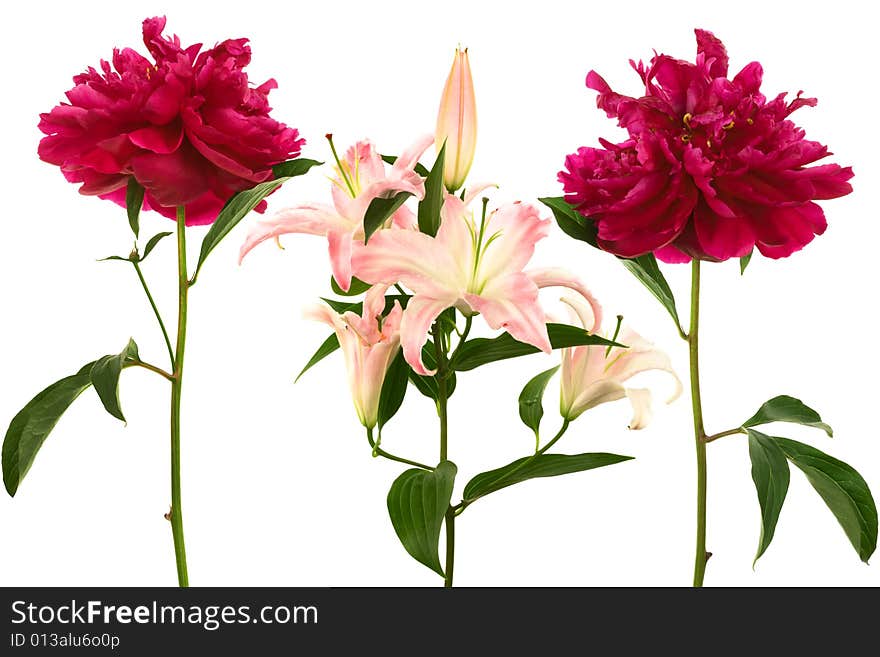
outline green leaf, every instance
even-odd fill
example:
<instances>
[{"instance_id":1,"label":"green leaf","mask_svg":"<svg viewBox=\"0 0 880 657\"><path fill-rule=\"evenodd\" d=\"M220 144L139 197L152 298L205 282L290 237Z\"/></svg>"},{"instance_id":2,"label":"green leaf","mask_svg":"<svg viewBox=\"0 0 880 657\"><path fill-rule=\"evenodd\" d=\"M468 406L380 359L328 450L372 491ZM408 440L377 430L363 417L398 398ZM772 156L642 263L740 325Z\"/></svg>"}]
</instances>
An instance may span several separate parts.
<instances>
[{"instance_id":1,"label":"green leaf","mask_svg":"<svg viewBox=\"0 0 880 657\"><path fill-rule=\"evenodd\" d=\"M256 185L248 190L237 193L228 200L209 229L202 242L198 262L192 280L195 281L203 264L210 253L231 230L266 197L287 181L293 177L303 175L313 167L323 163L303 158L298 158L275 166L272 171L278 171L284 175Z\"/></svg>"},{"instance_id":2,"label":"green leaf","mask_svg":"<svg viewBox=\"0 0 880 657\"><path fill-rule=\"evenodd\" d=\"M323 165L323 162L321 162L306 158L298 157L276 165L272 167L275 180L283 179L285 180L303 175L309 172L313 167Z\"/></svg>"},{"instance_id":3,"label":"green leaf","mask_svg":"<svg viewBox=\"0 0 880 657\"><path fill-rule=\"evenodd\" d=\"M440 575L445 575L439 559L439 536L445 514L448 509L457 469L451 461L442 461L433 472L415 468L404 471L393 483L388 494L387 505L392 524L401 542L408 553L418 561Z\"/></svg>"},{"instance_id":4,"label":"green leaf","mask_svg":"<svg viewBox=\"0 0 880 657\"><path fill-rule=\"evenodd\" d=\"M649 253L632 259L620 259L623 264L660 302L668 312L675 322L680 333L684 333L676 307L674 296L669 285L661 271L654 255Z\"/></svg>"},{"instance_id":5,"label":"green leaf","mask_svg":"<svg viewBox=\"0 0 880 657\"><path fill-rule=\"evenodd\" d=\"M294 382L297 382L303 375L307 371L330 354L337 350L340 347L337 336L334 332L322 343L305 366L297 376Z\"/></svg>"},{"instance_id":6,"label":"green leaf","mask_svg":"<svg viewBox=\"0 0 880 657\"><path fill-rule=\"evenodd\" d=\"M525 457L497 469L481 473L472 478L465 487L463 495L464 501L470 503L479 498L514 484L535 478L550 477L593 469L610 465L633 459L633 457L606 453L586 453L574 455L554 454L544 454Z\"/></svg>"},{"instance_id":7,"label":"green leaf","mask_svg":"<svg viewBox=\"0 0 880 657\"><path fill-rule=\"evenodd\" d=\"M96 360L90 371L90 379L105 409L114 417L125 422L125 418L121 410L118 394L118 384L120 375L126 359L139 359L136 343L131 338L125 349L118 354L104 356Z\"/></svg>"},{"instance_id":8,"label":"green leaf","mask_svg":"<svg viewBox=\"0 0 880 657\"><path fill-rule=\"evenodd\" d=\"M90 373L94 362L87 364L75 374L62 379L47 387L26 404L11 421L5 436L2 449L2 466L4 483L9 496L14 496L45 440L63 414L78 396L91 385Z\"/></svg>"},{"instance_id":9,"label":"green leaf","mask_svg":"<svg viewBox=\"0 0 880 657\"><path fill-rule=\"evenodd\" d=\"M146 258L159 242L162 239L173 234L172 232L160 232L149 239L145 246L143 254L140 255L139 262L143 262Z\"/></svg>"},{"instance_id":10,"label":"green leaf","mask_svg":"<svg viewBox=\"0 0 880 657\"><path fill-rule=\"evenodd\" d=\"M371 285L361 280L356 277L352 277L351 283L348 291L343 291L333 276L331 276L331 287L334 293L339 295L348 297L361 295L370 289Z\"/></svg>"},{"instance_id":11,"label":"green leaf","mask_svg":"<svg viewBox=\"0 0 880 657\"><path fill-rule=\"evenodd\" d=\"M403 402L406 391L410 369L403 356L403 352L399 351L386 372L380 394L378 414L378 425L380 433L385 424L397 413Z\"/></svg>"},{"instance_id":12,"label":"green leaf","mask_svg":"<svg viewBox=\"0 0 880 657\"><path fill-rule=\"evenodd\" d=\"M491 362L532 354L540 351L537 347L516 340L506 332L495 338L478 338L469 340L462 345L451 364L452 368L458 371L466 371ZM586 345L596 345L625 347L625 345L591 334L582 328L564 324L547 323L547 328L552 348L559 348Z\"/></svg>"},{"instance_id":13,"label":"green leaf","mask_svg":"<svg viewBox=\"0 0 880 657\"><path fill-rule=\"evenodd\" d=\"M441 209L443 204L445 188L443 178L446 143L444 142L432 168L425 181L425 194L423 200L418 203L418 225L421 232L432 236L436 236L441 220Z\"/></svg>"},{"instance_id":14,"label":"green leaf","mask_svg":"<svg viewBox=\"0 0 880 657\"><path fill-rule=\"evenodd\" d=\"M389 198L381 197L374 198L370 203L365 213L363 222L365 235L364 242L366 244L372 234L382 226L403 204L413 194L402 191Z\"/></svg>"},{"instance_id":15,"label":"green leaf","mask_svg":"<svg viewBox=\"0 0 880 657\"><path fill-rule=\"evenodd\" d=\"M747 255L739 258L741 275L743 275L745 271L749 264L753 254L753 251L750 251Z\"/></svg>"},{"instance_id":16,"label":"green leaf","mask_svg":"<svg viewBox=\"0 0 880 657\"><path fill-rule=\"evenodd\" d=\"M787 494L790 478L789 466L785 454L772 438L753 429L748 429L749 452L751 463L751 474L757 493L762 516L761 531L758 548L753 564L761 557L773 539L779 515Z\"/></svg>"},{"instance_id":17,"label":"green leaf","mask_svg":"<svg viewBox=\"0 0 880 657\"><path fill-rule=\"evenodd\" d=\"M410 380L419 391L419 392L435 401L439 399L439 388L436 376L423 376L410 369L409 374ZM428 370L432 370L436 368L436 360L434 352L434 343L430 339L422 349L422 360ZM454 371L449 371L447 375L446 384L446 388L447 398L451 397L456 388L456 376Z\"/></svg>"},{"instance_id":18,"label":"green leaf","mask_svg":"<svg viewBox=\"0 0 880 657\"><path fill-rule=\"evenodd\" d=\"M544 412L542 401L546 387L549 381L560 367L556 366L537 375L525 385L519 396L519 411L520 417L524 424L531 429L538 435L540 425Z\"/></svg>"},{"instance_id":19,"label":"green leaf","mask_svg":"<svg viewBox=\"0 0 880 657\"><path fill-rule=\"evenodd\" d=\"M680 333L684 334L676 306L674 296L653 254L649 253L635 258L618 258L631 273L657 298L672 317ZM596 248L600 248L597 243L597 231L595 225L581 214L562 197L549 197L538 199L551 209L560 228L570 237L587 243Z\"/></svg>"},{"instance_id":20,"label":"green leaf","mask_svg":"<svg viewBox=\"0 0 880 657\"><path fill-rule=\"evenodd\" d=\"M137 239L139 233L139 214L143 204L145 191L143 186L141 186L134 176L130 176L128 182L126 192L126 207L129 223L132 231Z\"/></svg>"},{"instance_id":21,"label":"green leaf","mask_svg":"<svg viewBox=\"0 0 880 657\"><path fill-rule=\"evenodd\" d=\"M832 457L808 445L787 438L774 437L773 439L792 463L800 469L837 519L862 561L867 562L876 548L878 529L878 519L877 510L868 485L857 471L847 464Z\"/></svg>"},{"instance_id":22,"label":"green leaf","mask_svg":"<svg viewBox=\"0 0 880 657\"><path fill-rule=\"evenodd\" d=\"M537 199L551 209L558 225L562 231L572 238L585 242L597 248L597 230L594 224L589 221L561 197L546 197Z\"/></svg>"},{"instance_id":23,"label":"green leaf","mask_svg":"<svg viewBox=\"0 0 880 657\"><path fill-rule=\"evenodd\" d=\"M414 171L423 177L427 177L429 174L429 172L425 166L420 163L416 163L414 167ZM381 159L385 162L392 165L396 162L398 156L386 155L381 155Z\"/></svg>"},{"instance_id":24,"label":"green leaf","mask_svg":"<svg viewBox=\"0 0 880 657\"><path fill-rule=\"evenodd\" d=\"M131 257L125 257L113 255L111 256L99 259L98 262L109 261L119 261L132 262Z\"/></svg>"},{"instance_id":25,"label":"green leaf","mask_svg":"<svg viewBox=\"0 0 880 657\"><path fill-rule=\"evenodd\" d=\"M756 426L773 422L782 422L795 423L820 429L826 432L829 437L833 437L833 430L829 425L821 421L819 414L799 400L790 396L780 395L764 403L752 417L741 425L744 428Z\"/></svg>"}]
</instances>

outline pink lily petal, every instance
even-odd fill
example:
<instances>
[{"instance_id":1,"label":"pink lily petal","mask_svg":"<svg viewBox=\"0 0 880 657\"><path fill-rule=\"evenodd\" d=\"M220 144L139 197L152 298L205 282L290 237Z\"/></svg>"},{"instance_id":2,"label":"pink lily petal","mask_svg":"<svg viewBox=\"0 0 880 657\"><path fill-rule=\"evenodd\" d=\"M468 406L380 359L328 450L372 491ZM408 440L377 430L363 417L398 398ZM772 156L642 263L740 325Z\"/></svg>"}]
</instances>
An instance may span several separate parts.
<instances>
[{"instance_id":1,"label":"pink lily petal","mask_svg":"<svg viewBox=\"0 0 880 657\"><path fill-rule=\"evenodd\" d=\"M504 329L519 341L534 345L546 353L550 353L552 349L546 327L544 314L538 302L538 288L528 276L520 272L492 280L480 294L465 294L464 298L473 309L482 314L492 329Z\"/></svg>"},{"instance_id":2,"label":"pink lily petal","mask_svg":"<svg viewBox=\"0 0 880 657\"><path fill-rule=\"evenodd\" d=\"M423 363L421 352L427 340L428 333L432 324L442 311L449 307L455 302L455 298L432 298L428 296L417 294L409 300L401 322L401 341L405 359L417 374L428 376L435 374L437 370L428 370Z\"/></svg>"},{"instance_id":3,"label":"pink lily petal","mask_svg":"<svg viewBox=\"0 0 880 657\"><path fill-rule=\"evenodd\" d=\"M393 174L401 174L408 170L412 170L426 150L434 143L434 135L426 134L420 137L403 151L395 162L392 168Z\"/></svg>"},{"instance_id":4,"label":"pink lily petal","mask_svg":"<svg viewBox=\"0 0 880 657\"><path fill-rule=\"evenodd\" d=\"M330 230L327 234L329 253L333 275L337 283L343 291L348 291L351 283L352 275L352 266L351 259L352 249L353 231L337 230Z\"/></svg>"},{"instance_id":5,"label":"pink lily petal","mask_svg":"<svg viewBox=\"0 0 880 657\"><path fill-rule=\"evenodd\" d=\"M493 241L486 246L480 262L480 280L486 280L511 272L521 271L534 254L535 244L548 235L551 222L540 217L536 208L530 205L519 203L511 203L503 206L494 212L488 222L484 246L491 238Z\"/></svg>"},{"instance_id":6,"label":"pink lily petal","mask_svg":"<svg viewBox=\"0 0 880 657\"><path fill-rule=\"evenodd\" d=\"M263 242L289 233L298 233L325 236L331 231L340 231L351 230L350 224L336 213L332 207L319 204L305 204L281 210L269 219L260 221L253 226L240 250L239 263L254 247Z\"/></svg>"},{"instance_id":7,"label":"pink lily petal","mask_svg":"<svg viewBox=\"0 0 880 657\"><path fill-rule=\"evenodd\" d=\"M630 388L626 390L626 396L630 400L633 410L633 416L629 424L629 429L634 430L639 430L645 428L652 418L651 393L648 389L638 388Z\"/></svg>"},{"instance_id":8,"label":"pink lily petal","mask_svg":"<svg viewBox=\"0 0 880 657\"><path fill-rule=\"evenodd\" d=\"M595 333L600 329L603 319L603 313L601 305L586 286L576 277L564 269L558 268L538 268L525 271L525 274L531 278L538 288L555 287L565 287L576 291L589 303L593 319L592 323L583 322L583 327L591 333Z\"/></svg>"}]
</instances>

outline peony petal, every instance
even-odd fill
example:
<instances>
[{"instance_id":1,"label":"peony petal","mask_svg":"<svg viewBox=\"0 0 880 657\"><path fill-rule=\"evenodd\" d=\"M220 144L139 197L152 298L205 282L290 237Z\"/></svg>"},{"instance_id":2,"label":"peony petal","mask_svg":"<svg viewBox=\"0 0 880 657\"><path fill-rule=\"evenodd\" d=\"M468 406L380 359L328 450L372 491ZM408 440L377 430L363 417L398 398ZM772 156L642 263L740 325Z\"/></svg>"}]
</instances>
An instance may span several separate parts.
<instances>
[{"instance_id":1,"label":"peony petal","mask_svg":"<svg viewBox=\"0 0 880 657\"><path fill-rule=\"evenodd\" d=\"M697 239L704 252L713 258L722 261L734 257L742 257L751 252L755 244L755 234L749 221L739 217L729 218L720 216L711 209L705 202L701 201L695 209L693 220Z\"/></svg>"},{"instance_id":2,"label":"peony petal","mask_svg":"<svg viewBox=\"0 0 880 657\"><path fill-rule=\"evenodd\" d=\"M167 154L179 149L183 139L183 130L182 123L177 120L163 126L149 126L129 133L128 138L132 144L159 154Z\"/></svg>"},{"instance_id":3,"label":"peony petal","mask_svg":"<svg viewBox=\"0 0 880 657\"><path fill-rule=\"evenodd\" d=\"M728 70L728 56L725 48L723 44L712 32L700 29L695 29L695 33L697 42L697 52L713 62L709 66L709 73L713 78L726 77Z\"/></svg>"}]
</instances>

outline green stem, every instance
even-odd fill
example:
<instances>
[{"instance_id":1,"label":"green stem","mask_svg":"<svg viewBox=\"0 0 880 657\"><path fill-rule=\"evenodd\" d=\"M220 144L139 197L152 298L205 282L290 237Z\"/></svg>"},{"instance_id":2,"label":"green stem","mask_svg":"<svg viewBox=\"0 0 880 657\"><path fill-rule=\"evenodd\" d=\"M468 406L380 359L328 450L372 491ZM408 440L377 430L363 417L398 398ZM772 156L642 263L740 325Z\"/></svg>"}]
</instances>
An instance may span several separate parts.
<instances>
[{"instance_id":1,"label":"green stem","mask_svg":"<svg viewBox=\"0 0 880 657\"><path fill-rule=\"evenodd\" d=\"M706 443L712 442L720 438L736 434L745 434L746 430L741 427L736 427L738 428L728 430L704 437L703 441Z\"/></svg>"},{"instance_id":2,"label":"green stem","mask_svg":"<svg viewBox=\"0 0 880 657\"><path fill-rule=\"evenodd\" d=\"M139 262L132 260L132 263L152 309L161 329L172 366L172 368L175 360L174 354L166 327L141 270Z\"/></svg>"},{"instance_id":3,"label":"green stem","mask_svg":"<svg viewBox=\"0 0 880 657\"><path fill-rule=\"evenodd\" d=\"M690 326L688 335L691 391L697 466L697 521L696 544L693 587L702 587L709 554L706 550L706 528L707 506L706 501L707 487L706 438L703 420L699 374L699 307L700 285L700 261L694 258L692 265L691 309Z\"/></svg>"},{"instance_id":4,"label":"green stem","mask_svg":"<svg viewBox=\"0 0 880 657\"><path fill-rule=\"evenodd\" d=\"M174 376L163 369L146 362L138 360L131 360L124 363L124 367L135 366L145 369L160 375L169 381L174 381Z\"/></svg>"},{"instance_id":5,"label":"green stem","mask_svg":"<svg viewBox=\"0 0 880 657\"><path fill-rule=\"evenodd\" d=\"M448 396L447 381L448 367L447 354L444 345L444 337L442 328L438 320L434 325L432 331L434 340L437 369L436 377L438 388L437 408L440 427L440 462L448 461ZM444 581L444 587L451 588L453 583L454 549L455 543L454 521L455 512L451 504L445 513L446 525L446 565Z\"/></svg>"},{"instance_id":6,"label":"green stem","mask_svg":"<svg viewBox=\"0 0 880 657\"><path fill-rule=\"evenodd\" d=\"M170 512L179 587L189 587L184 537L180 475L180 429L181 401L187 317L187 302L189 283L187 276L185 225L185 207L177 207L178 286L179 300L177 337L172 386L171 405L171 512Z\"/></svg>"},{"instance_id":7,"label":"green stem","mask_svg":"<svg viewBox=\"0 0 880 657\"><path fill-rule=\"evenodd\" d=\"M381 456L387 459L397 462L413 466L424 470L433 471L433 467L389 453L382 449L376 442L373 437L373 433L372 428L367 428L367 439L373 451L373 456Z\"/></svg>"}]
</instances>

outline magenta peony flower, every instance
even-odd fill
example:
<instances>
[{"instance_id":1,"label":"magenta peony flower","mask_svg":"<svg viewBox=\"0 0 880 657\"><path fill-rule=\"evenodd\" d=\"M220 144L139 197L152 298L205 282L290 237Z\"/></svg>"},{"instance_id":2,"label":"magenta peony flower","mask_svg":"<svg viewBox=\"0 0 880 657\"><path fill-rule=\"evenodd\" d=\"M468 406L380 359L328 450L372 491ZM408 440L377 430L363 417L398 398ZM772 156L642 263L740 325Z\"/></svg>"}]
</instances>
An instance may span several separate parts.
<instances>
[{"instance_id":1,"label":"magenta peony flower","mask_svg":"<svg viewBox=\"0 0 880 657\"><path fill-rule=\"evenodd\" d=\"M778 259L799 250L827 228L823 211L814 201L850 194L852 169L834 164L807 166L830 154L825 146L804 138L804 132L786 117L803 105L814 106L817 99L797 97L787 104L784 93L769 101L759 92L763 69L757 61L747 65L732 80L728 79L728 58L724 45L711 32L695 29L697 42L696 64L661 55L655 56L648 67L630 62L645 84L645 95L637 99L615 93L601 77L592 70L585 81L588 87L599 92L597 105L629 132L629 139L617 145L600 139L603 148L583 147L566 158L566 171L558 173L568 201L596 224L598 245L621 257L634 257L651 251L666 262L686 262L693 258L717 261L748 255L755 246L765 256Z\"/></svg>"},{"instance_id":2,"label":"magenta peony flower","mask_svg":"<svg viewBox=\"0 0 880 657\"><path fill-rule=\"evenodd\" d=\"M253 89L244 70L252 55L246 39L228 40L200 53L201 43L182 48L178 37L164 38L165 17L144 20L143 39L155 63L128 48L114 50L112 66L102 59L100 73L93 68L73 78L75 85L66 95L69 101L41 115L40 130L46 134L38 148L40 159L59 166L67 180L81 184L79 193L98 196L125 205L126 186L132 175L145 189L144 207L174 219L176 206L185 206L187 225L211 223L230 196L272 177L271 166L298 155L304 142L296 130L270 118L267 95L277 85L273 79Z\"/></svg>"}]
</instances>

